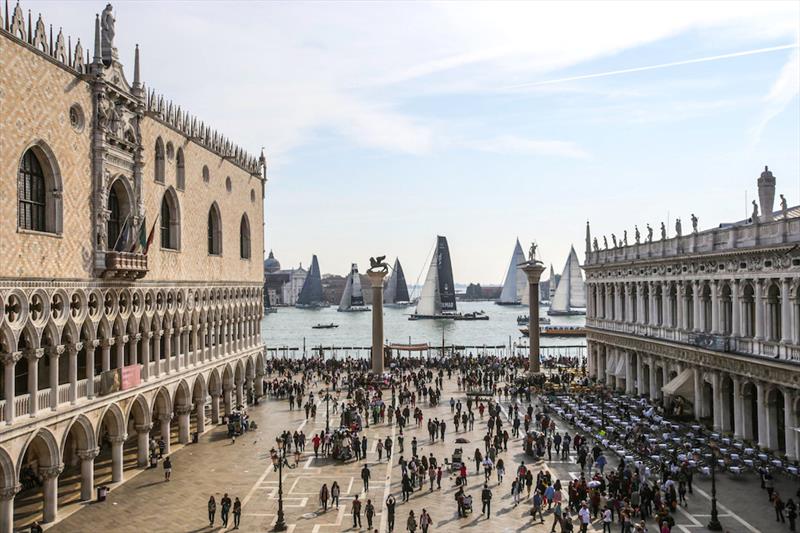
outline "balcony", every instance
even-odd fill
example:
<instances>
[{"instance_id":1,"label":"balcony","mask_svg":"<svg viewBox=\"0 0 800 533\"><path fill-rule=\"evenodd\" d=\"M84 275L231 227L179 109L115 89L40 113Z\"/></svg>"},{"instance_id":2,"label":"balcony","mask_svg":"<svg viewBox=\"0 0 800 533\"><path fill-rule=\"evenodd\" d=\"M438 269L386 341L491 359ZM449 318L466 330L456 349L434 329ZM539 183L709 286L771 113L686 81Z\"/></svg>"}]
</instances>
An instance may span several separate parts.
<instances>
[{"instance_id":1,"label":"balcony","mask_svg":"<svg viewBox=\"0 0 800 533\"><path fill-rule=\"evenodd\" d=\"M105 261L106 269L102 275L107 278L130 279L140 279L148 273L147 256L140 253L135 253L108 251L105 254Z\"/></svg>"}]
</instances>

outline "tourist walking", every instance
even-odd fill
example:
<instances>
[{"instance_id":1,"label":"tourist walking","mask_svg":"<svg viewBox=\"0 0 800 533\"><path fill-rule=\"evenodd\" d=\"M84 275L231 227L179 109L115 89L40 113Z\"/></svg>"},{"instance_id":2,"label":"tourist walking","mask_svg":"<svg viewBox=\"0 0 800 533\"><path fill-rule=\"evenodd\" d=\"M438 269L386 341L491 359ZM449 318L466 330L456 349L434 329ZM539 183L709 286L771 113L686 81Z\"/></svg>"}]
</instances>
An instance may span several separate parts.
<instances>
[{"instance_id":1,"label":"tourist walking","mask_svg":"<svg viewBox=\"0 0 800 533\"><path fill-rule=\"evenodd\" d=\"M368 525L368 530L371 530L373 527L373 518L375 514L375 509L370 499L368 499L365 508L365 514L367 519Z\"/></svg>"},{"instance_id":2,"label":"tourist walking","mask_svg":"<svg viewBox=\"0 0 800 533\"><path fill-rule=\"evenodd\" d=\"M361 477L363 481L364 485L364 490L365 492L369 492L369 482L371 475L368 465L365 464L361 471Z\"/></svg>"},{"instance_id":3,"label":"tourist walking","mask_svg":"<svg viewBox=\"0 0 800 533\"><path fill-rule=\"evenodd\" d=\"M242 509L241 507L241 503L238 497L236 497L233 506L234 529L238 529L239 527Z\"/></svg>"},{"instance_id":4,"label":"tourist walking","mask_svg":"<svg viewBox=\"0 0 800 533\"><path fill-rule=\"evenodd\" d=\"M233 503L226 492L220 502L221 506L221 519L223 527L227 527L230 508Z\"/></svg>"},{"instance_id":5,"label":"tourist walking","mask_svg":"<svg viewBox=\"0 0 800 533\"><path fill-rule=\"evenodd\" d=\"M337 481L334 481L332 485L330 490L331 498L331 504L336 506L337 510L339 507L339 497L341 491Z\"/></svg>"},{"instance_id":6,"label":"tourist walking","mask_svg":"<svg viewBox=\"0 0 800 533\"><path fill-rule=\"evenodd\" d=\"M426 509L423 508L422 512L420 516L419 524L423 533L428 533L428 530L432 523L433 522L431 516L427 513Z\"/></svg>"},{"instance_id":7,"label":"tourist walking","mask_svg":"<svg viewBox=\"0 0 800 533\"><path fill-rule=\"evenodd\" d=\"M492 495L491 491L488 487L488 484L485 483L483 489L481 493L482 509L482 514L486 514L487 518L490 518L491 503Z\"/></svg>"},{"instance_id":8,"label":"tourist walking","mask_svg":"<svg viewBox=\"0 0 800 533\"><path fill-rule=\"evenodd\" d=\"M171 473L172 467L171 459L169 456L164 460L163 465L165 480L167 482L169 482L171 477Z\"/></svg>"},{"instance_id":9,"label":"tourist walking","mask_svg":"<svg viewBox=\"0 0 800 533\"><path fill-rule=\"evenodd\" d=\"M390 494L386 499L387 521L388 531L391 532L394 530L395 516L395 511L396 501L393 495Z\"/></svg>"},{"instance_id":10,"label":"tourist walking","mask_svg":"<svg viewBox=\"0 0 800 533\"><path fill-rule=\"evenodd\" d=\"M211 495L207 505L208 509L209 527L213 527L216 511L216 503L215 499L213 495Z\"/></svg>"},{"instance_id":11,"label":"tourist walking","mask_svg":"<svg viewBox=\"0 0 800 533\"><path fill-rule=\"evenodd\" d=\"M355 495L352 505L353 528L357 527L361 528L362 526L361 517L360 512L361 514L361 503L358 498L358 495Z\"/></svg>"},{"instance_id":12,"label":"tourist walking","mask_svg":"<svg viewBox=\"0 0 800 533\"><path fill-rule=\"evenodd\" d=\"M406 526L408 531L412 533L415 533L417 528L417 523L413 510L411 510L408 517Z\"/></svg>"},{"instance_id":13,"label":"tourist walking","mask_svg":"<svg viewBox=\"0 0 800 533\"><path fill-rule=\"evenodd\" d=\"M323 512L326 512L328 507L329 491L326 482L321 486L319 497L320 503L323 509Z\"/></svg>"}]
</instances>

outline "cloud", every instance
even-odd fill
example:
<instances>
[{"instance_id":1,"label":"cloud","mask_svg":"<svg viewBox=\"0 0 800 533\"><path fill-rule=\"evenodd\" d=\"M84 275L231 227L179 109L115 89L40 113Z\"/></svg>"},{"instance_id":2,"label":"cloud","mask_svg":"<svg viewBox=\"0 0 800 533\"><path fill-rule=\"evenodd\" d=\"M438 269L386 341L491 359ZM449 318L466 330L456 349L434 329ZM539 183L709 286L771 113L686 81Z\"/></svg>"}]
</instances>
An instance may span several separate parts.
<instances>
[{"instance_id":1,"label":"cloud","mask_svg":"<svg viewBox=\"0 0 800 533\"><path fill-rule=\"evenodd\" d=\"M524 154L553 156L577 159L586 159L590 157L586 151L574 143L569 141L534 139L520 137L512 135L504 135L493 138L479 141L473 141L466 144L474 149L486 152L502 154Z\"/></svg>"},{"instance_id":2,"label":"cloud","mask_svg":"<svg viewBox=\"0 0 800 533\"><path fill-rule=\"evenodd\" d=\"M758 144L769 122L780 114L788 107L790 103L800 95L800 53L796 47L782 68L777 78L764 99L764 109L752 133L751 148Z\"/></svg>"}]
</instances>

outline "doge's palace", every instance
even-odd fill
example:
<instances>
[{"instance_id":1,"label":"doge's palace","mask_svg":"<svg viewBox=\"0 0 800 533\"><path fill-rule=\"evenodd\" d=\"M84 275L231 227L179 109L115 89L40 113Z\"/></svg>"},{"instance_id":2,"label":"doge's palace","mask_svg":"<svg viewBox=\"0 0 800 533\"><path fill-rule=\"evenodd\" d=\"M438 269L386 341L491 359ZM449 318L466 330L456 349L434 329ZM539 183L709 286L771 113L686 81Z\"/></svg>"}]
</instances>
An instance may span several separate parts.
<instances>
[{"instance_id":1,"label":"doge's palace","mask_svg":"<svg viewBox=\"0 0 800 533\"><path fill-rule=\"evenodd\" d=\"M130 82L114 44L116 23L111 5L95 18L93 41L73 40L19 6L0 10L0 310L0 425L0 533L38 521L52 522L58 514L60 483L79 485L79 499L92 499L96 483L123 482L126 470L146 466L150 439L163 439L166 446L186 443L229 411L261 392L257 381L265 372L259 322L262 316L263 204L266 168L264 154L256 158L170 100L145 87L141 74L143 61L137 46Z\"/></svg>"}]
</instances>

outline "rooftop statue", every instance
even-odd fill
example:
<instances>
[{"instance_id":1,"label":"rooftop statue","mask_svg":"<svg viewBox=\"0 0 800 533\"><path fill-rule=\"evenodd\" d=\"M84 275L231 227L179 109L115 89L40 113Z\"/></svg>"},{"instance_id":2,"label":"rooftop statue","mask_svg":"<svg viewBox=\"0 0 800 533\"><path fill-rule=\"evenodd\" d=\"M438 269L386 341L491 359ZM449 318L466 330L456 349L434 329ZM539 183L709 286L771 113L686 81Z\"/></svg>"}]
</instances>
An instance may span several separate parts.
<instances>
[{"instance_id":1,"label":"rooftop statue","mask_svg":"<svg viewBox=\"0 0 800 533\"><path fill-rule=\"evenodd\" d=\"M693 228L693 233L697 233L698 231L698 219L692 212L691 219L691 220Z\"/></svg>"},{"instance_id":2,"label":"rooftop statue","mask_svg":"<svg viewBox=\"0 0 800 533\"><path fill-rule=\"evenodd\" d=\"M593 240L593 247L595 252L597 252L599 251L599 247L597 238L595 237Z\"/></svg>"},{"instance_id":3,"label":"rooftop statue","mask_svg":"<svg viewBox=\"0 0 800 533\"><path fill-rule=\"evenodd\" d=\"M783 194L779 194L781 200L780 205L783 219L787 219L788 217L788 211L787 202Z\"/></svg>"},{"instance_id":4,"label":"rooftop statue","mask_svg":"<svg viewBox=\"0 0 800 533\"><path fill-rule=\"evenodd\" d=\"M649 243L653 241L653 231L652 227L651 227L648 222L647 227L647 233L648 231L647 238L647 242Z\"/></svg>"},{"instance_id":5,"label":"rooftop statue","mask_svg":"<svg viewBox=\"0 0 800 533\"><path fill-rule=\"evenodd\" d=\"M603 236L604 248L605 249L607 250L608 248L608 242L606 236Z\"/></svg>"},{"instance_id":6,"label":"rooftop statue","mask_svg":"<svg viewBox=\"0 0 800 533\"><path fill-rule=\"evenodd\" d=\"M617 240L615 234L612 233L611 236L614 249L615 248L619 247L618 246Z\"/></svg>"},{"instance_id":7,"label":"rooftop statue","mask_svg":"<svg viewBox=\"0 0 800 533\"><path fill-rule=\"evenodd\" d=\"M752 218L752 222L756 224L759 220L759 210L757 202L754 199L752 202L753 207Z\"/></svg>"},{"instance_id":8,"label":"rooftop statue","mask_svg":"<svg viewBox=\"0 0 800 533\"><path fill-rule=\"evenodd\" d=\"M661 224L661 239L664 240L667 238L665 223L663 221Z\"/></svg>"},{"instance_id":9,"label":"rooftop statue","mask_svg":"<svg viewBox=\"0 0 800 533\"><path fill-rule=\"evenodd\" d=\"M680 218L676 218L675 228L677 237L681 237L682 233L681 221Z\"/></svg>"},{"instance_id":10,"label":"rooftop statue","mask_svg":"<svg viewBox=\"0 0 800 533\"><path fill-rule=\"evenodd\" d=\"M529 249L529 256L528 258L530 262L535 262L536 260L536 254L538 246L535 242L532 242Z\"/></svg>"},{"instance_id":11,"label":"rooftop statue","mask_svg":"<svg viewBox=\"0 0 800 533\"><path fill-rule=\"evenodd\" d=\"M112 50L114 49L115 25L115 19L112 12L113 8L109 2L101 14L101 46L104 59L112 57Z\"/></svg>"},{"instance_id":12,"label":"rooftop statue","mask_svg":"<svg viewBox=\"0 0 800 533\"><path fill-rule=\"evenodd\" d=\"M628 245L627 234L627 230L624 230L623 235L623 245L626 246Z\"/></svg>"},{"instance_id":13,"label":"rooftop statue","mask_svg":"<svg viewBox=\"0 0 800 533\"><path fill-rule=\"evenodd\" d=\"M638 228L638 225L635 225L635 240L636 244L639 244L640 242L640 236L641 238L640 232Z\"/></svg>"}]
</instances>

